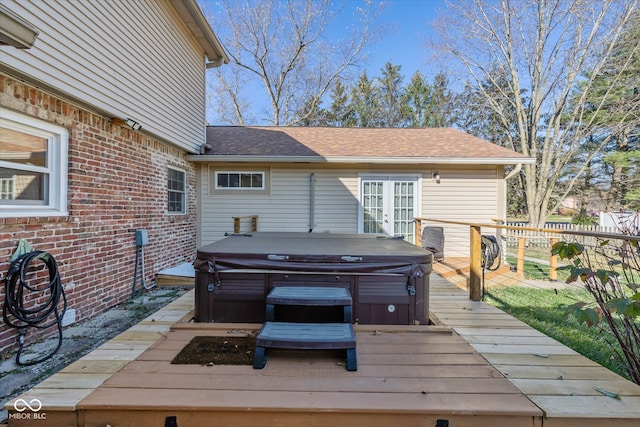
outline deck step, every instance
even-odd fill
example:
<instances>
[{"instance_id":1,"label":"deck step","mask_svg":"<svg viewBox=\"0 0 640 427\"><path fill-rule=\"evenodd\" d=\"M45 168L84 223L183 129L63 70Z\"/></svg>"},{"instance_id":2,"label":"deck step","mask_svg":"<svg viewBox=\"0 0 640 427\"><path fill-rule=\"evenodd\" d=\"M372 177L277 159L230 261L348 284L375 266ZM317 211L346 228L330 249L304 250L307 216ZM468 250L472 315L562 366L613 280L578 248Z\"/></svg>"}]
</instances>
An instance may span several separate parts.
<instances>
[{"instance_id":1,"label":"deck step","mask_svg":"<svg viewBox=\"0 0 640 427\"><path fill-rule=\"evenodd\" d=\"M352 305L352 298L348 289L335 287L324 287L316 286L312 287L304 286L281 286L272 288L265 301L271 304L294 305L317 306L329 306Z\"/></svg>"},{"instance_id":2,"label":"deck step","mask_svg":"<svg viewBox=\"0 0 640 427\"><path fill-rule=\"evenodd\" d=\"M301 323L279 322L265 322L256 339L256 349L254 359L254 368L261 369L266 365L266 349L271 348L296 349L345 349L347 354L347 370L352 371L357 370L356 348L355 330L350 323Z\"/></svg>"},{"instance_id":3,"label":"deck step","mask_svg":"<svg viewBox=\"0 0 640 427\"><path fill-rule=\"evenodd\" d=\"M352 319L352 298L349 290L345 288L316 286L282 286L278 287L274 287L266 297L266 313L265 317L266 321L275 321L275 305L317 306L343 306L343 322L347 323L351 323Z\"/></svg>"}]
</instances>

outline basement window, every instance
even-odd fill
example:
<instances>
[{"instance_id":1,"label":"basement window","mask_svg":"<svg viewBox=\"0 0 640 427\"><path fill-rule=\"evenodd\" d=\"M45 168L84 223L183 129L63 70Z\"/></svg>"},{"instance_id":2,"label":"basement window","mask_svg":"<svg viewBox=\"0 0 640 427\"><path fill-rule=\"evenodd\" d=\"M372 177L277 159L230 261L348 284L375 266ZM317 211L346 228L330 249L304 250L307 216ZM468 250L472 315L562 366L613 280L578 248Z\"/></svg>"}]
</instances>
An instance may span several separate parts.
<instances>
[{"instance_id":1,"label":"basement window","mask_svg":"<svg viewBox=\"0 0 640 427\"><path fill-rule=\"evenodd\" d=\"M23 217L64 216L68 215L67 206L68 144L68 132L65 128L25 115L2 109L0 116L0 217Z\"/></svg>"}]
</instances>

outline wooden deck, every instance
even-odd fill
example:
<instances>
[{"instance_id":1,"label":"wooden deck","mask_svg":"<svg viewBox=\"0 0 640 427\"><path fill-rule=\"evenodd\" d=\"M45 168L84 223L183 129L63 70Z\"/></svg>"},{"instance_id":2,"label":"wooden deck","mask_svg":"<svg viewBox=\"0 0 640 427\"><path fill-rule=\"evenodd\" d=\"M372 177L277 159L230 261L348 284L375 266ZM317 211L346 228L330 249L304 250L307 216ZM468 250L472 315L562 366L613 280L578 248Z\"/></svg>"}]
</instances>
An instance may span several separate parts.
<instances>
[{"instance_id":1,"label":"wooden deck","mask_svg":"<svg viewBox=\"0 0 640 427\"><path fill-rule=\"evenodd\" d=\"M430 317L436 324L448 326L473 347L545 413L544 426L599 426L640 426L640 387L601 366L489 304L469 300L467 291L458 288L439 276L432 275L430 295ZM597 391L599 387L620 395L620 399L608 397Z\"/></svg>"},{"instance_id":2,"label":"wooden deck","mask_svg":"<svg viewBox=\"0 0 640 427\"><path fill-rule=\"evenodd\" d=\"M27 401L38 398L43 406L39 414L46 414L46 426L116 426L169 425L175 419L177 426L235 426L240 425L317 426L331 424L338 426L533 426L605 426L628 427L640 425L640 387L625 380L489 305L468 300L467 293L436 275L431 275L431 315L441 326L357 326L358 372L346 372L343 353L276 350L263 370L255 370L250 366L171 365L170 361L195 335L235 335L260 329L257 324L197 324L188 322L193 306L192 291L19 397ZM43 425L41 420L13 419L8 425ZM593 388L600 387L620 394L620 399L605 397ZM14 409L11 402L5 409Z\"/></svg>"}]
</instances>

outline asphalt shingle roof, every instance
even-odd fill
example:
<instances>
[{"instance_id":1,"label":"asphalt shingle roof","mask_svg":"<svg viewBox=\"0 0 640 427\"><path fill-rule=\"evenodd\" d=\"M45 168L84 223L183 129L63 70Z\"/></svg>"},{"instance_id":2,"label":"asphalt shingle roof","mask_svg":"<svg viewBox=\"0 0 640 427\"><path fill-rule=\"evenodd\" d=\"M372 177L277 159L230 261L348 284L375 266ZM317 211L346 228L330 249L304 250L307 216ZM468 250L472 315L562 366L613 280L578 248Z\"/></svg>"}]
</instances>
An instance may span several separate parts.
<instances>
[{"instance_id":1,"label":"asphalt shingle roof","mask_svg":"<svg viewBox=\"0 0 640 427\"><path fill-rule=\"evenodd\" d=\"M295 157L303 156L320 157L422 157L473 158L500 158L527 159L524 155L452 128L344 128L322 127L256 127L210 126L207 129L207 143L212 147L203 154L212 155Z\"/></svg>"}]
</instances>

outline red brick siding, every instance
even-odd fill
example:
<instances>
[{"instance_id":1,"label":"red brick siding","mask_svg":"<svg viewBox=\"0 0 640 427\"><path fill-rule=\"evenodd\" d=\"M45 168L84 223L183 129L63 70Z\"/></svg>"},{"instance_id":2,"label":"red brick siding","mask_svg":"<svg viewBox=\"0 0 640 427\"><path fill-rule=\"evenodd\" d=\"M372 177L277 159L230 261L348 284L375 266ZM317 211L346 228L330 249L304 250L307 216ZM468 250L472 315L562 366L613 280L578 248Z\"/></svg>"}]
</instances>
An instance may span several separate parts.
<instances>
[{"instance_id":1,"label":"red brick siding","mask_svg":"<svg viewBox=\"0 0 640 427\"><path fill-rule=\"evenodd\" d=\"M58 262L63 286L67 294L68 306L76 310L77 321L90 318L127 299L131 295L136 251L134 229L147 229L150 243L145 249L145 272L148 285L159 270L194 259L196 247L196 182L195 167L185 159L185 153L174 147L134 131L123 125L114 125L106 118L11 78L0 75L0 97L3 106L68 128L70 134L68 187L69 217L0 218L0 277L4 278L9 267L9 259L21 237L27 239L35 249L50 252ZM187 215L167 215L167 166L174 166L187 172ZM0 353L15 348L16 331L0 324ZM0 310L5 303L5 286L3 280L0 284ZM52 328L47 334L55 332Z\"/></svg>"}]
</instances>

